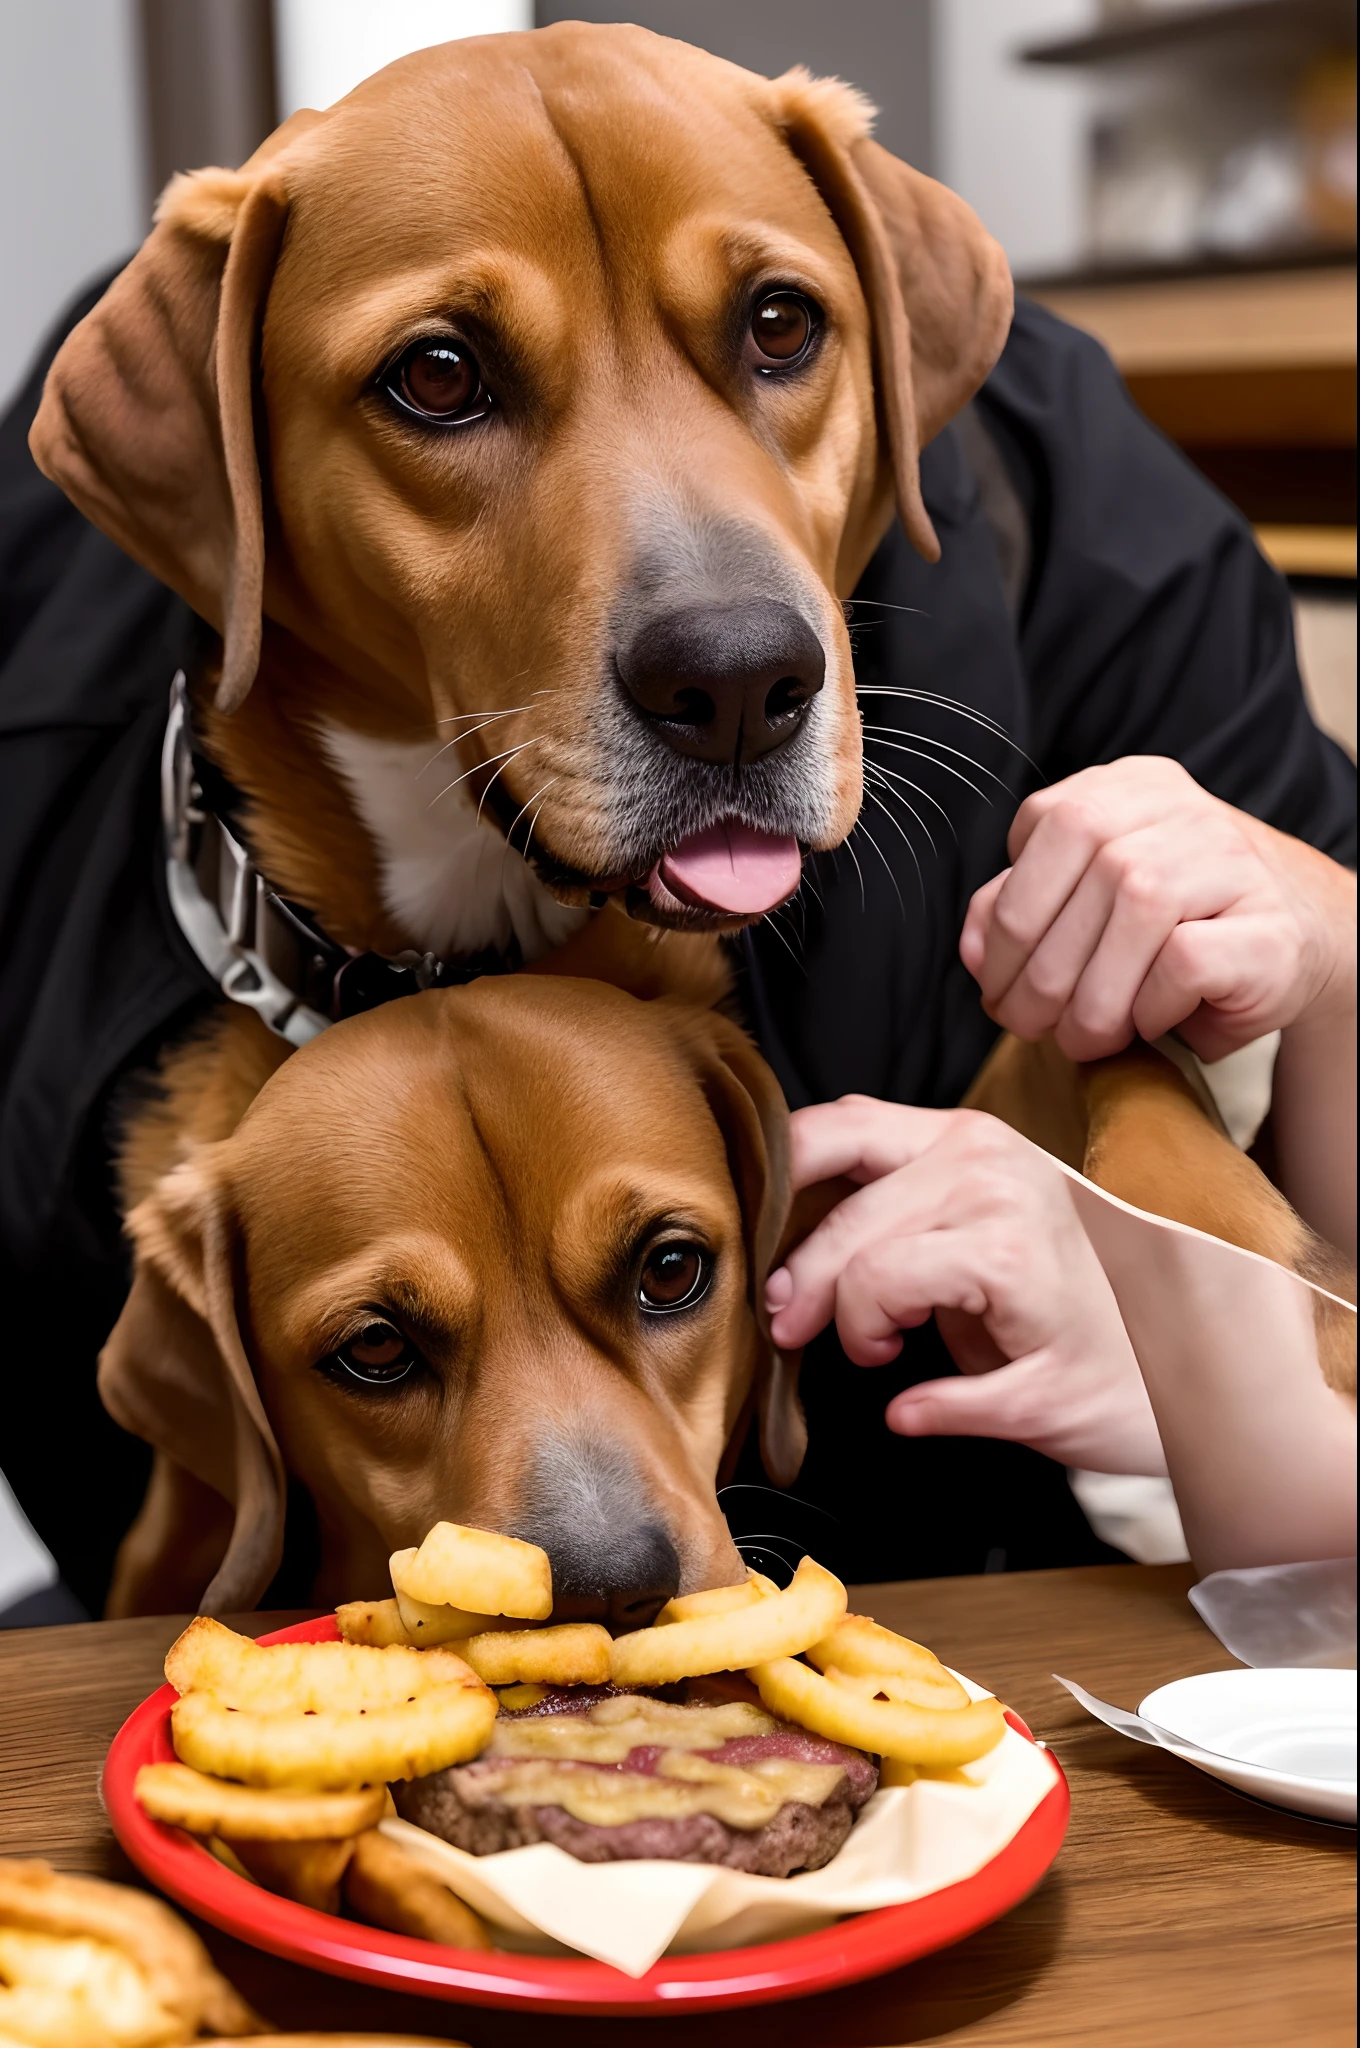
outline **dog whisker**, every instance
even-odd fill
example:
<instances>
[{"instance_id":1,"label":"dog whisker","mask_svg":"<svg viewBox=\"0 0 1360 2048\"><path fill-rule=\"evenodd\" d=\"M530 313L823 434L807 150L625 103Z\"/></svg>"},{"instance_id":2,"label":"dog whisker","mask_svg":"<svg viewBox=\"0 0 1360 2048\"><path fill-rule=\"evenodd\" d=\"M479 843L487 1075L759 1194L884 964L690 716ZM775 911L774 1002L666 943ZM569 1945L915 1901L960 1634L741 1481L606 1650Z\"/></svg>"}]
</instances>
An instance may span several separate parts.
<instances>
[{"instance_id":1,"label":"dog whisker","mask_svg":"<svg viewBox=\"0 0 1360 2048\"><path fill-rule=\"evenodd\" d=\"M991 735L1000 739L1023 759L1038 774L1042 775L1042 770L999 722L947 696L914 688L882 686L856 686L856 696L887 696L929 704L948 711L980 726Z\"/></svg>"},{"instance_id":2,"label":"dog whisker","mask_svg":"<svg viewBox=\"0 0 1360 2048\"><path fill-rule=\"evenodd\" d=\"M496 767L484 786L477 805L476 820L480 823L484 806L492 785L518 755L539 742L530 740L507 752L506 756L500 757L500 765Z\"/></svg>"},{"instance_id":3,"label":"dog whisker","mask_svg":"<svg viewBox=\"0 0 1360 2048\"><path fill-rule=\"evenodd\" d=\"M959 842L956 828L946 807L929 791L901 772L866 758L864 766L867 775L871 770L879 786L905 806L921 825L931 843L933 851L939 852L927 826L903 791L911 790L938 811L957 847Z\"/></svg>"},{"instance_id":4,"label":"dog whisker","mask_svg":"<svg viewBox=\"0 0 1360 2048\"><path fill-rule=\"evenodd\" d=\"M458 714L452 714L434 721L437 728L452 723L465 723L479 720L485 723L490 723L496 719L511 716L529 709L528 705L505 707L493 712L482 710L474 710Z\"/></svg>"},{"instance_id":5,"label":"dog whisker","mask_svg":"<svg viewBox=\"0 0 1360 2048\"><path fill-rule=\"evenodd\" d=\"M446 724L488 717L492 715L484 710L474 710L458 714L453 714L434 721L436 727ZM531 664L527 665L512 676L505 679L506 686L520 680L530 672ZM542 693L534 692L535 696Z\"/></svg>"},{"instance_id":6,"label":"dog whisker","mask_svg":"<svg viewBox=\"0 0 1360 2048\"><path fill-rule=\"evenodd\" d=\"M918 885L921 895L923 913L926 908L926 896L923 877L918 857L909 837L898 820L894 818L884 802L872 789L866 788L865 794L894 826L902 838L912 860L917 875ZM860 823L871 843L879 853L893 881L894 889L897 894L903 917L905 923L905 908L891 866L887 861L873 836L868 830L862 819Z\"/></svg>"},{"instance_id":7,"label":"dog whisker","mask_svg":"<svg viewBox=\"0 0 1360 2048\"><path fill-rule=\"evenodd\" d=\"M989 807L993 807L991 797L960 770L917 747L910 746L904 742L875 737L869 744L888 747L926 761L958 779L977 794ZM961 759L969 760L971 765L979 768L979 772L990 773L965 755L959 755ZM998 777L993 777L1008 794L1012 794L1006 784Z\"/></svg>"},{"instance_id":8,"label":"dog whisker","mask_svg":"<svg viewBox=\"0 0 1360 2048\"><path fill-rule=\"evenodd\" d=\"M856 825L855 830L861 832L877 854L887 873L897 899L904 924L906 920L905 905L891 865L862 815ZM923 910L925 906L924 883L914 851L909 846L916 869L921 890ZM872 801L886 812L886 808L871 791L865 791Z\"/></svg>"},{"instance_id":9,"label":"dog whisker","mask_svg":"<svg viewBox=\"0 0 1360 2048\"><path fill-rule=\"evenodd\" d=\"M867 778L872 775L874 787L892 797L902 805L918 824L925 835L933 856L938 860L939 849L925 820L910 801L895 785L890 776L875 763L866 760L864 765ZM880 798L879 805L898 829L902 830L900 822L887 811Z\"/></svg>"},{"instance_id":10,"label":"dog whisker","mask_svg":"<svg viewBox=\"0 0 1360 2048\"><path fill-rule=\"evenodd\" d=\"M535 802L542 797L545 793L561 777L553 776L523 804L506 833L506 844L507 852L513 845L513 833L520 820ZM526 856L532 831L532 825L525 841L524 852Z\"/></svg>"},{"instance_id":11,"label":"dog whisker","mask_svg":"<svg viewBox=\"0 0 1360 2048\"><path fill-rule=\"evenodd\" d=\"M828 1509L817 1503L795 1495L790 1491L769 1486L756 1482L739 1482L733 1481L718 1490L717 1497L720 1505L726 1496L738 1493L762 1494L781 1503L799 1507L839 1526L842 1519Z\"/></svg>"},{"instance_id":12,"label":"dog whisker","mask_svg":"<svg viewBox=\"0 0 1360 2048\"><path fill-rule=\"evenodd\" d=\"M989 768L983 760L914 728L869 727L876 735L901 732L901 736L963 761L993 782L1010 796L1014 797L1015 793L1006 778Z\"/></svg>"},{"instance_id":13,"label":"dog whisker","mask_svg":"<svg viewBox=\"0 0 1360 2048\"><path fill-rule=\"evenodd\" d=\"M799 971L806 976L806 962L795 952L789 937L781 929L777 921L779 910L767 914L763 921L778 939Z\"/></svg>"},{"instance_id":14,"label":"dog whisker","mask_svg":"<svg viewBox=\"0 0 1360 2048\"><path fill-rule=\"evenodd\" d=\"M530 850L537 824L537 820L543 806L541 802L533 813L526 836L523 852L523 856L527 862L530 855Z\"/></svg>"},{"instance_id":15,"label":"dog whisker","mask_svg":"<svg viewBox=\"0 0 1360 2048\"><path fill-rule=\"evenodd\" d=\"M799 893L805 888L809 891L816 901L821 909L825 910L825 902L820 890L813 877L812 865L810 861L804 863L802 878Z\"/></svg>"},{"instance_id":16,"label":"dog whisker","mask_svg":"<svg viewBox=\"0 0 1360 2048\"><path fill-rule=\"evenodd\" d=\"M860 888L862 913L867 913L867 896L862 868L851 844L851 837L847 837L842 843L855 867L859 880Z\"/></svg>"},{"instance_id":17,"label":"dog whisker","mask_svg":"<svg viewBox=\"0 0 1360 2048\"><path fill-rule=\"evenodd\" d=\"M806 906L803 894L801 876L799 887L787 907L791 914L793 906L797 906L799 925L799 940L801 952L806 956L807 930Z\"/></svg>"},{"instance_id":18,"label":"dog whisker","mask_svg":"<svg viewBox=\"0 0 1360 2048\"><path fill-rule=\"evenodd\" d=\"M862 598L854 598L842 601L843 610L861 606L867 606L907 614L926 617L932 615L923 608L898 605L885 601Z\"/></svg>"},{"instance_id":19,"label":"dog whisker","mask_svg":"<svg viewBox=\"0 0 1360 2048\"><path fill-rule=\"evenodd\" d=\"M416 779L420 779L435 762L441 759L450 750L456 747L463 741L496 722L527 711L530 706L519 706L485 717L477 724L453 737L432 756L417 773ZM439 724L450 722L442 719Z\"/></svg>"},{"instance_id":20,"label":"dog whisker","mask_svg":"<svg viewBox=\"0 0 1360 2048\"><path fill-rule=\"evenodd\" d=\"M529 747L539 743L538 739L531 739L486 760L478 763L448 784L431 801L427 808L432 808L444 796L481 769L490 766L492 762L499 761L504 764ZM484 802L486 791L482 794ZM481 807L479 803L478 816Z\"/></svg>"}]
</instances>

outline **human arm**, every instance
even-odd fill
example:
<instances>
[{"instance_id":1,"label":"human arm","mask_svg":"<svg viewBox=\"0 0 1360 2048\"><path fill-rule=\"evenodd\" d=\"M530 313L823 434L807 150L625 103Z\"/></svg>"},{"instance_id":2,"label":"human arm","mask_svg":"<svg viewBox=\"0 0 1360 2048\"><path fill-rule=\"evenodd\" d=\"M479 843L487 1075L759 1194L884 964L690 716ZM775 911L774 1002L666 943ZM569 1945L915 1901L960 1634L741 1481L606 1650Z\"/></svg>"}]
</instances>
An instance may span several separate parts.
<instances>
[{"instance_id":1,"label":"human arm","mask_svg":"<svg viewBox=\"0 0 1360 2048\"><path fill-rule=\"evenodd\" d=\"M1127 1209L1076 1181L995 1120L965 1112L928 1112L848 1097L794 1114L793 1175L800 1186L841 1174L860 1183L789 1256L766 1290L775 1342L793 1349L834 1319L846 1353L858 1364L885 1364L899 1349L899 1332L934 1313L963 1376L907 1389L888 1408L888 1426L900 1433L1006 1437L1091 1469L1171 1473L1193 1557L1201 1570L1347 1553L1355 1539L1354 1406L1326 1384L1319 1366L1311 1293L1299 1279L1267 1261Z\"/></svg>"},{"instance_id":2,"label":"human arm","mask_svg":"<svg viewBox=\"0 0 1360 2048\"><path fill-rule=\"evenodd\" d=\"M1355 1239L1355 876L1320 852L1211 796L1172 760L1133 758L1083 771L1027 799L1015 817L1007 842L1012 864L973 896L960 943L961 957L979 983L989 1016L1025 1040L1053 1034L1060 1049L1077 1061L1106 1058L1140 1035L1151 1041L1174 1029L1209 1062L1278 1029L1283 1035L1276 1084L1274 1135L1284 1191L1308 1223L1353 1258Z\"/></svg>"}]
</instances>

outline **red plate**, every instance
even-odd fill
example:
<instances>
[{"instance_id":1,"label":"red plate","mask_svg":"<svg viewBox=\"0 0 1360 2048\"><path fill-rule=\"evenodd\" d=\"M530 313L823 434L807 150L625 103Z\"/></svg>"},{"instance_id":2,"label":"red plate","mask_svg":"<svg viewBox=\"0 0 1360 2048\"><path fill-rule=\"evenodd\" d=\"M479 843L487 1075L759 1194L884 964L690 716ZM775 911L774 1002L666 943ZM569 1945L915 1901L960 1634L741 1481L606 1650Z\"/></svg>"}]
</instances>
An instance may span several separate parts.
<instances>
[{"instance_id":1,"label":"red plate","mask_svg":"<svg viewBox=\"0 0 1360 2048\"><path fill-rule=\"evenodd\" d=\"M109 1747L101 1793L119 1842L145 1875L189 1911L249 1944L323 1972L448 2001L556 2013L637 2015L739 2006L804 1996L880 1974L962 1939L1006 1913L1032 1891L1055 1858L1066 1831L1071 1796L1056 1758L1054 1786L1007 1846L974 1876L915 1901L858 1915L817 1932L748 1948L663 1958L639 1980L593 1960L460 1950L363 1926L283 1899L231 1873L185 1832L150 1819L135 1802L132 1785L142 1763L173 1760L169 1728L175 1690L166 1684L134 1710ZM336 1640L335 1620L329 1616L261 1637L262 1642ZM1008 1712L1009 1723L1032 1741L1025 1724Z\"/></svg>"}]
</instances>

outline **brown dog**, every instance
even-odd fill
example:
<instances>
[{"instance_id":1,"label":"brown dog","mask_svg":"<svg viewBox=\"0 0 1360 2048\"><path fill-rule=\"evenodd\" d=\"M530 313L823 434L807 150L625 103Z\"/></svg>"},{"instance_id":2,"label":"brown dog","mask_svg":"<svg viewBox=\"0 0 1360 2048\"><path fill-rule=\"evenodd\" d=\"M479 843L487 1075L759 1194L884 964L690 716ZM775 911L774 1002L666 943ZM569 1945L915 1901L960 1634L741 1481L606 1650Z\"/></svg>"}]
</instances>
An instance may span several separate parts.
<instances>
[{"instance_id":1,"label":"brown dog","mask_svg":"<svg viewBox=\"0 0 1360 2048\"><path fill-rule=\"evenodd\" d=\"M454 957L495 945L539 957L608 896L647 922L718 930L749 921L796 888L801 848L834 848L852 828L861 800L860 726L842 607L897 507L919 549L938 553L917 480L917 450L973 394L1001 350L1012 306L1005 258L963 203L868 140L868 109L851 89L795 72L773 82L635 28L568 25L428 49L381 72L324 115L297 114L239 171L201 171L171 184L144 248L57 355L31 439L36 460L92 519L221 630L224 648L216 694L200 691L200 737L249 802L248 837L267 878L349 948Z\"/></svg>"},{"instance_id":2,"label":"brown dog","mask_svg":"<svg viewBox=\"0 0 1360 2048\"><path fill-rule=\"evenodd\" d=\"M636 1625L677 1590L731 1582L741 1569L715 1498L720 1463L758 1389L766 1460L792 1477L803 1451L794 1375L763 1338L755 1309L788 1206L786 1111L775 1081L742 1032L719 1016L676 1002L645 1003L595 983L532 974L414 997L337 1026L264 1078L259 1029L202 1047L199 1068L216 1091L197 1097L200 1130L240 1125L157 1178L154 1116L124 1161L129 1197L148 1171L153 1182L128 1217L138 1261L133 1291L101 1359L100 1390L114 1417L158 1449L149 1499L121 1551L110 1612L165 1610L251 1606L275 1571L282 1547L285 1473L301 1479L316 1505L323 1543L318 1600L386 1593L388 1556L444 1518L515 1532L549 1550L560 1612ZM182 1133L196 1076L193 1055L182 1055L161 1123Z\"/></svg>"}]
</instances>

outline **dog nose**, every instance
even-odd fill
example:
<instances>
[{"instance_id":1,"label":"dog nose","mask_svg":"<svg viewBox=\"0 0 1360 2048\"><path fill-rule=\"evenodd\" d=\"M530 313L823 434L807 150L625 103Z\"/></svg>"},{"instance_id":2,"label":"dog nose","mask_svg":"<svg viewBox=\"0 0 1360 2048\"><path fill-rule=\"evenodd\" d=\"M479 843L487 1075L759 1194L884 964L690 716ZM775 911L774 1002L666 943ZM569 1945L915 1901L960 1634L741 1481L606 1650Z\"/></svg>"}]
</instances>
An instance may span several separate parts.
<instances>
[{"instance_id":1,"label":"dog nose","mask_svg":"<svg viewBox=\"0 0 1360 2048\"><path fill-rule=\"evenodd\" d=\"M650 1625L666 1602L677 1593L680 1576L678 1555L667 1531L657 1522L645 1522L614 1531L609 1545L588 1556L576 1542L548 1543L554 1590L553 1621L602 1621L623 1632Z\"/></svg>"},{"instance_id":2,"label":"dog nose","mask_svg":"<svg viewBox=\"0 0 1360 2048\"><path fill-rule=\"evenodd\" d=\"M636 630L618 654L619 674L634 704L669 746L682 755L717 764L741 765L773 751L793 737L824 680L826 655L810 625L792 607L770 599L687 607L648 620Z\"/></svg>"}]
</instances>

